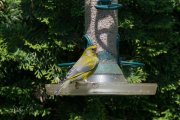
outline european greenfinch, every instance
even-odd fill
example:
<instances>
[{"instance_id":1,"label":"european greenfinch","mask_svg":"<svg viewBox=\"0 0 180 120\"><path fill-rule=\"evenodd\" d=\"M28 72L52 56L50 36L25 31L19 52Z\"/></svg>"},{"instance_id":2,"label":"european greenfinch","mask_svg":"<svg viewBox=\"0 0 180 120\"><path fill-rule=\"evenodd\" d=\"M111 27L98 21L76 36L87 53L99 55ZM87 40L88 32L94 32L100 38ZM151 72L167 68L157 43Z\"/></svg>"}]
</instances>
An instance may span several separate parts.
<instances>
[{"instance_id":1,"label":"european greenfinch","mask_svg":"<svg viewBox=\"0 0 180 120\"><path fill-rule=\"evenodd\" d=\"M61 82L64 82L52 93L58 95L60 91L64 88L71 82L76 82L76 86L74 87L77 87L77 83L78 81L82 81L84 80L85 82L92 83L94 88L95 83L96 84L98 83L94 82L87 81L87 77L88 79L95 71L99 63L99 58L98 60L97 54L100 52L102 52L102 50L97 48L96 46L91 46L86 49L85 50L80 58L69 71L65 77Z\"/></svg>"}]
</instances>

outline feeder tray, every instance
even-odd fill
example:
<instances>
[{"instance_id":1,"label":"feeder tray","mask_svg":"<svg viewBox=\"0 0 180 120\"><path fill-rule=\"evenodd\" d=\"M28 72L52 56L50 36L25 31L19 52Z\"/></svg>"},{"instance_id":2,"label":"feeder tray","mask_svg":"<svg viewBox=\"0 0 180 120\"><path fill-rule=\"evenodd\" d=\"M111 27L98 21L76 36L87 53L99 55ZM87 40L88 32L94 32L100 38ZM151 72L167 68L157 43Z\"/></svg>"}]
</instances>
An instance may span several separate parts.
<instances>
[{"instance_id":1,"label":"feeder tray","mask_svg":"<svg viewBox=\"0 0 180 120\"><path fill-rule=\"evenodd\" d=\"M89 84L80 82L79 81L80 85L78 89L75 88L75 83L69 84L68 88L63 88L59 94L60 95L75 95L80 96L85 95L155 95L157 87L157 84L153 83L115 83L117 84L111 83L107 83L106 85L102 84L99 83L97 88L93 88L91 84ZM52 95L53 92L58 88L60 84L46 84L45 87L46 87L46 91L48 95Z\"/></svg>"}]
</instances>

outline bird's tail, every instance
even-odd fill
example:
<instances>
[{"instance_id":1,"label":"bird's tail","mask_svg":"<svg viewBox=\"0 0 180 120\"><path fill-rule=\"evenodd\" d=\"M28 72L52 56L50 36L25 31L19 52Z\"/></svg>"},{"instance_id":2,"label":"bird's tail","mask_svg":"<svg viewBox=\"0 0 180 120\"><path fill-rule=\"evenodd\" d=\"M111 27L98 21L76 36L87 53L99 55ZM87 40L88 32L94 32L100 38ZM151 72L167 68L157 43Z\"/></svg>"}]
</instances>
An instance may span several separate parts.
<instances>
[{"instance_id":1,"label":"bird's tail","mask_svg":"<svg viewBox=\"0 0 180 120\"><path fill-rule=\"evenodd\" d=\"M71 81L66 81L62 83L53 93L54 95L56 93L57 96L61 90L66 87L67 87L67 86L70 82Z\"/></svg>"}]
</instances>

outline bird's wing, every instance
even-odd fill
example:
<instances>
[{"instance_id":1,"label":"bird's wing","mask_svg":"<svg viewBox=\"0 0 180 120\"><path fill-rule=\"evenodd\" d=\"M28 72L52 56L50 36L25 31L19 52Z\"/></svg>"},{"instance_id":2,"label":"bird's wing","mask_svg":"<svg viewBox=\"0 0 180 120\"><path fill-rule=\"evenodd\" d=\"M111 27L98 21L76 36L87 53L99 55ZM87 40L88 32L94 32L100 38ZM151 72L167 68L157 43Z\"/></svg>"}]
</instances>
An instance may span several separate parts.
<instances>
[{"instance_id":1,"label":"bird's wing","mask_svg":"<svg viewBox=\"0 0 180 120\"><path fill-rule=\"evenodd\" d=\"M93 69L94 69L94 66L95 68L98 64L95 59L87 56L82 56L76 63L69 71L66 76L63 80L64 81L68 79L72 79L75 78L80 75Z\"/></svg>"}]
</instances>

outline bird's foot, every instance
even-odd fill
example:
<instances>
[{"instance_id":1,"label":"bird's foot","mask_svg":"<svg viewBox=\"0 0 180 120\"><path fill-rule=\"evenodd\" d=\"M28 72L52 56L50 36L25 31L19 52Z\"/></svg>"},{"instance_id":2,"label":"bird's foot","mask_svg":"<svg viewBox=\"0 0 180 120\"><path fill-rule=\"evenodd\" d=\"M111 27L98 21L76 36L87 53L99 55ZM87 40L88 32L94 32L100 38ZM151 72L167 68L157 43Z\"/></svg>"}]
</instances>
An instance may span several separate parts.
<instances>
[{"instance_id":1,"label":"bird's foot","mask_svg":"<svg viewBox=\"0 0 180 120\"><path fill-rule=\"evenodd\" d=\"M95 85L99 83L95 82L93 82L87 81L87 83L92 83L93 87L93 89Z\"/></svg>"},{"instance_id":2,"label":"bird's foot","mask_svg":"<svg viewBox=\"0 0 180 120\"><path fill-rule=\"evenodd\" d=\"M76 82L75 87L77 90L79 87L78 83L79 84L80 83Z\"/></svg>"}]
</instances>

